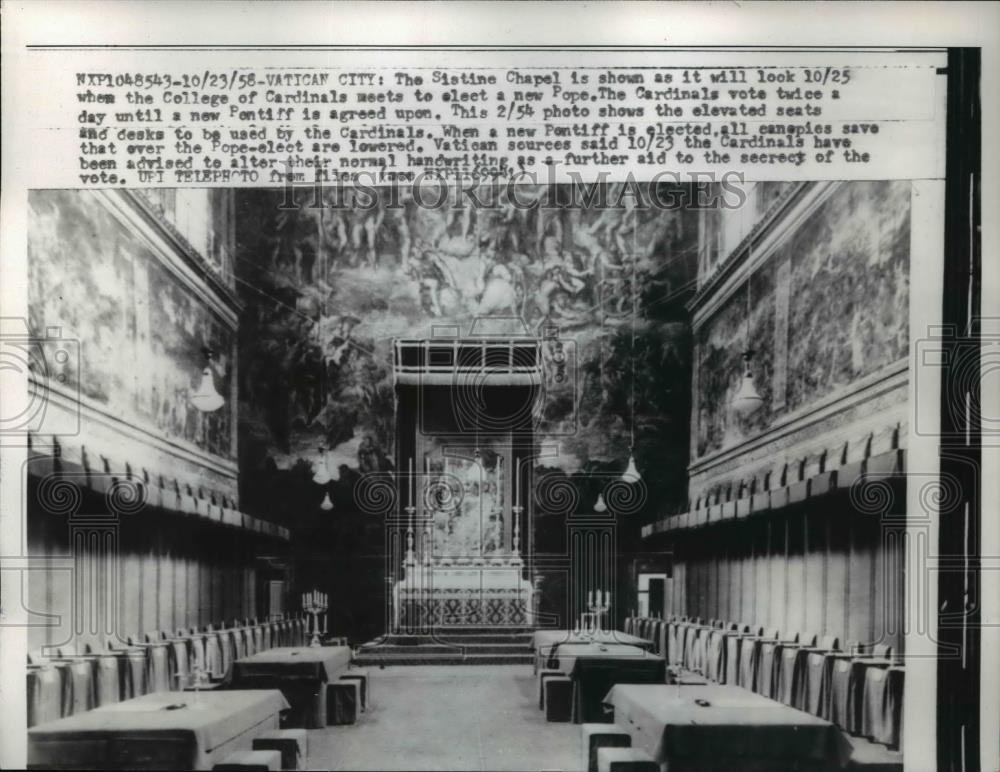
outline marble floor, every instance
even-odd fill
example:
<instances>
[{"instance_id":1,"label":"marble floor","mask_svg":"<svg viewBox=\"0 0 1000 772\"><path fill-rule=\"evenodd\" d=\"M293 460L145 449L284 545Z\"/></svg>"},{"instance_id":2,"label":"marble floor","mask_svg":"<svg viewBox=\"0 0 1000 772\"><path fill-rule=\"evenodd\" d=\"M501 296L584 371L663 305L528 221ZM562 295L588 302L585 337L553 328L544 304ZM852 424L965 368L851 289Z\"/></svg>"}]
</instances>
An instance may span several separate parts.
<instances>
[{"instance_id":1,"label":"marble floor","mask_svg":"<svg viewBox=\"0 0 1000 772\"><path fill-rule=\"evenodd\" d=\"M530 666L484 665L480 666L401 666L372 669L374 703L356 725L309 731L309 768L339 770L567 770L580 768L580 726L563 723L548 723L537 706L536 683Z\"/></svg>"}]
</instances>

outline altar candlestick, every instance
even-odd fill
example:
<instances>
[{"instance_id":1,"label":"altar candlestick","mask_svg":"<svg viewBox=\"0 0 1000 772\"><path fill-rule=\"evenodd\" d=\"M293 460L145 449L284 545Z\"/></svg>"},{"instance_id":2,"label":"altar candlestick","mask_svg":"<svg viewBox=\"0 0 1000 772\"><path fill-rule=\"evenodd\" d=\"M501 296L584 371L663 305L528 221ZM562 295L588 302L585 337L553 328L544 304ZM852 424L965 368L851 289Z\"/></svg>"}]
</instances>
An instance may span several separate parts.
<instances>
[{"instance_id":1,"label":"altar candlestick","mask_svg":"<svg viewBox=\"0 0 1000 772\"><path fill-rule=\"evenodd\" d=\"M590 607L594 605L593 600L593 590L589 590L591 591L588 591L588 601L587 606Z\"/></svg>"},{"instance_id":2,"label":"altar candlestick","mask_svg":"<svg viewBox=\"0 0 1000 772\"><path fill-rule=\"evenodd\" d=\"M412 457L409 458L409 491L408 502L409 506L413 506L414 490L414 461Z\"/></svg>"},{"instance_id":3,"label":"altar candlestick","mask_svg":"<svg viewBox=\"0 0 1000 772\"><path fill-rule=\"evenodd\" d=\"M519 506L519 487L518 483L519 471L519 459L515 456L513 471L513 502L514 506Z\"/></svg>"}]
</instances>

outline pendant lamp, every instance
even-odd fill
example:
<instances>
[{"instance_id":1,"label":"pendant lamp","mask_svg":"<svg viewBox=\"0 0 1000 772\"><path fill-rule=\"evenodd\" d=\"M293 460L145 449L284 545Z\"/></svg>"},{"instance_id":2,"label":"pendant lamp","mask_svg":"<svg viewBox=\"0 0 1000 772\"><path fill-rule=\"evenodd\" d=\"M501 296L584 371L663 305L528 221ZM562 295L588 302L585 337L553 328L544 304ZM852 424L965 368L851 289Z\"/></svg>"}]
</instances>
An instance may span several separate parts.
<instances>
[{"instance_id":1,"label":"pendant lamp","mask_svg":"<svg viewBox=\"0 0 1000 772\"><path fill-rule=\"evenodd\" d=\"M203 412L213 412L222 407L225 401L216 389L211 364L213 354L211 350L207 348L203 350L206 360L201 380L195 392L190 395L189 399L196 409Z\"/></svg>"}]
</instances>

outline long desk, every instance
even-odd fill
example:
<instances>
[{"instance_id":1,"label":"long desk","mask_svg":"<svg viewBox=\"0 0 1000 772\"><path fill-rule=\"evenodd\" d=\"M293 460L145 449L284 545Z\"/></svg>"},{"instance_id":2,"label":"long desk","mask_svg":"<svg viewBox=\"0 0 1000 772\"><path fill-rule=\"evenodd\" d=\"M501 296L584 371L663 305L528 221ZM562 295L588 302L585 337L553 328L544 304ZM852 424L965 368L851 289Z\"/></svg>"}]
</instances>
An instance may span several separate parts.
<instances>
[{"instance_id":1,"label":"long desk","mask_svg":"<svg viewBox=\"0 0 1000 772\"><path fill-rule=\"evenodd\" d=\"M589 644L565 644L554 647L548 661L549 667L555 667L570 677L573 682L573 722L578 723L607 721L602 704L602 698L614 684L665 684L665 660L638 647L620 644Z\"/></svg>"},{"instance_id":2,"label":"long desk","mask_svg":"<svg viewBox=\"0 0 1000 772\"><path fill-rule=\"evenodd\" d=\"M646 650L653 650L653 641L631 634L616 630L604 631L599 631L593 634L585 635L568 630L538 630L533 634L532 647L534 654L535 673L544 664L554 648L558 648L570 644L620 644L633 646Z\"/></svg>"},{"instance_id":3,"label":"long desk","mask_svg":"<svg viewBox=\"0 0 1000 772\"><path fill-rule=\"evenodd\" d=\"M336 679L350 665L351 649L345 646L325 647L290 647L273 649L234 661L230 682L226 686L230 689L280 689L292 708L285 725L309 728L320 728L326 726L325 695L325 684Z\"/></svg>"},{"instance_id":4,"label":"long desk","mask_svg":"<svg viewBox=\"0 0 1000 772\"><path fill-rule=\"evenodd\" d=\"M567 644L584 643L590 637L568 630L538 630L533 635L532 645L535 650L555 644ZM614 630L602 631L593 634L593 640L598 643L615 643L640 647L649 650L653 645L653 641L620 631Z\"/></svg>"},{"instance_id":5,"label":"long desk","mask_svg":"<svg viewBox=\"0 0 1000 772\"><path fill-rule=\"evenodd\" d=\"M645 750L672 772L782 772L838 769L844 759L846 750L839 731L830 723L738 687L710 684L696 687L619 684L611 689L603 701L614 709L614 722L630 731L633 746Z\"/></svg>"},{"instance_id":6,"label":"long desk","mask_svg":"<svg viewBox=\"0 0 1000 772\"><path fill-rule=\"evenodd\" d=\"M61 769L208 770L234 750L251 746L254 736L279 726L279 713L289 705L278 690L231 692L159 692L113 704L36 726L28 730L28 768Z\"/></svg>"}]
</instances>

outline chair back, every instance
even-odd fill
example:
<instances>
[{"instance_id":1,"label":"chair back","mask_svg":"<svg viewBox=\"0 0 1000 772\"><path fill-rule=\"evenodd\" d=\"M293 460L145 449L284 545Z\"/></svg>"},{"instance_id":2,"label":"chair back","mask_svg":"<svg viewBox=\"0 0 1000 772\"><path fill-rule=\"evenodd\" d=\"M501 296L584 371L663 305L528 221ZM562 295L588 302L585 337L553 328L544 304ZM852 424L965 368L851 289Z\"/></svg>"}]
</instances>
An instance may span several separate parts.
<instances>
[{"instance_id":1,"label":"chair back","mask_svg":"<svg viewBox=\"0 0 1000 772\"><path fill-rule=\"evenodd\" d=\"M828 636L823 636L819 641L818 647L826 651L836 651L839 647L839 639L835 636L830 635Z\"/></svg>"}]
</instances>

